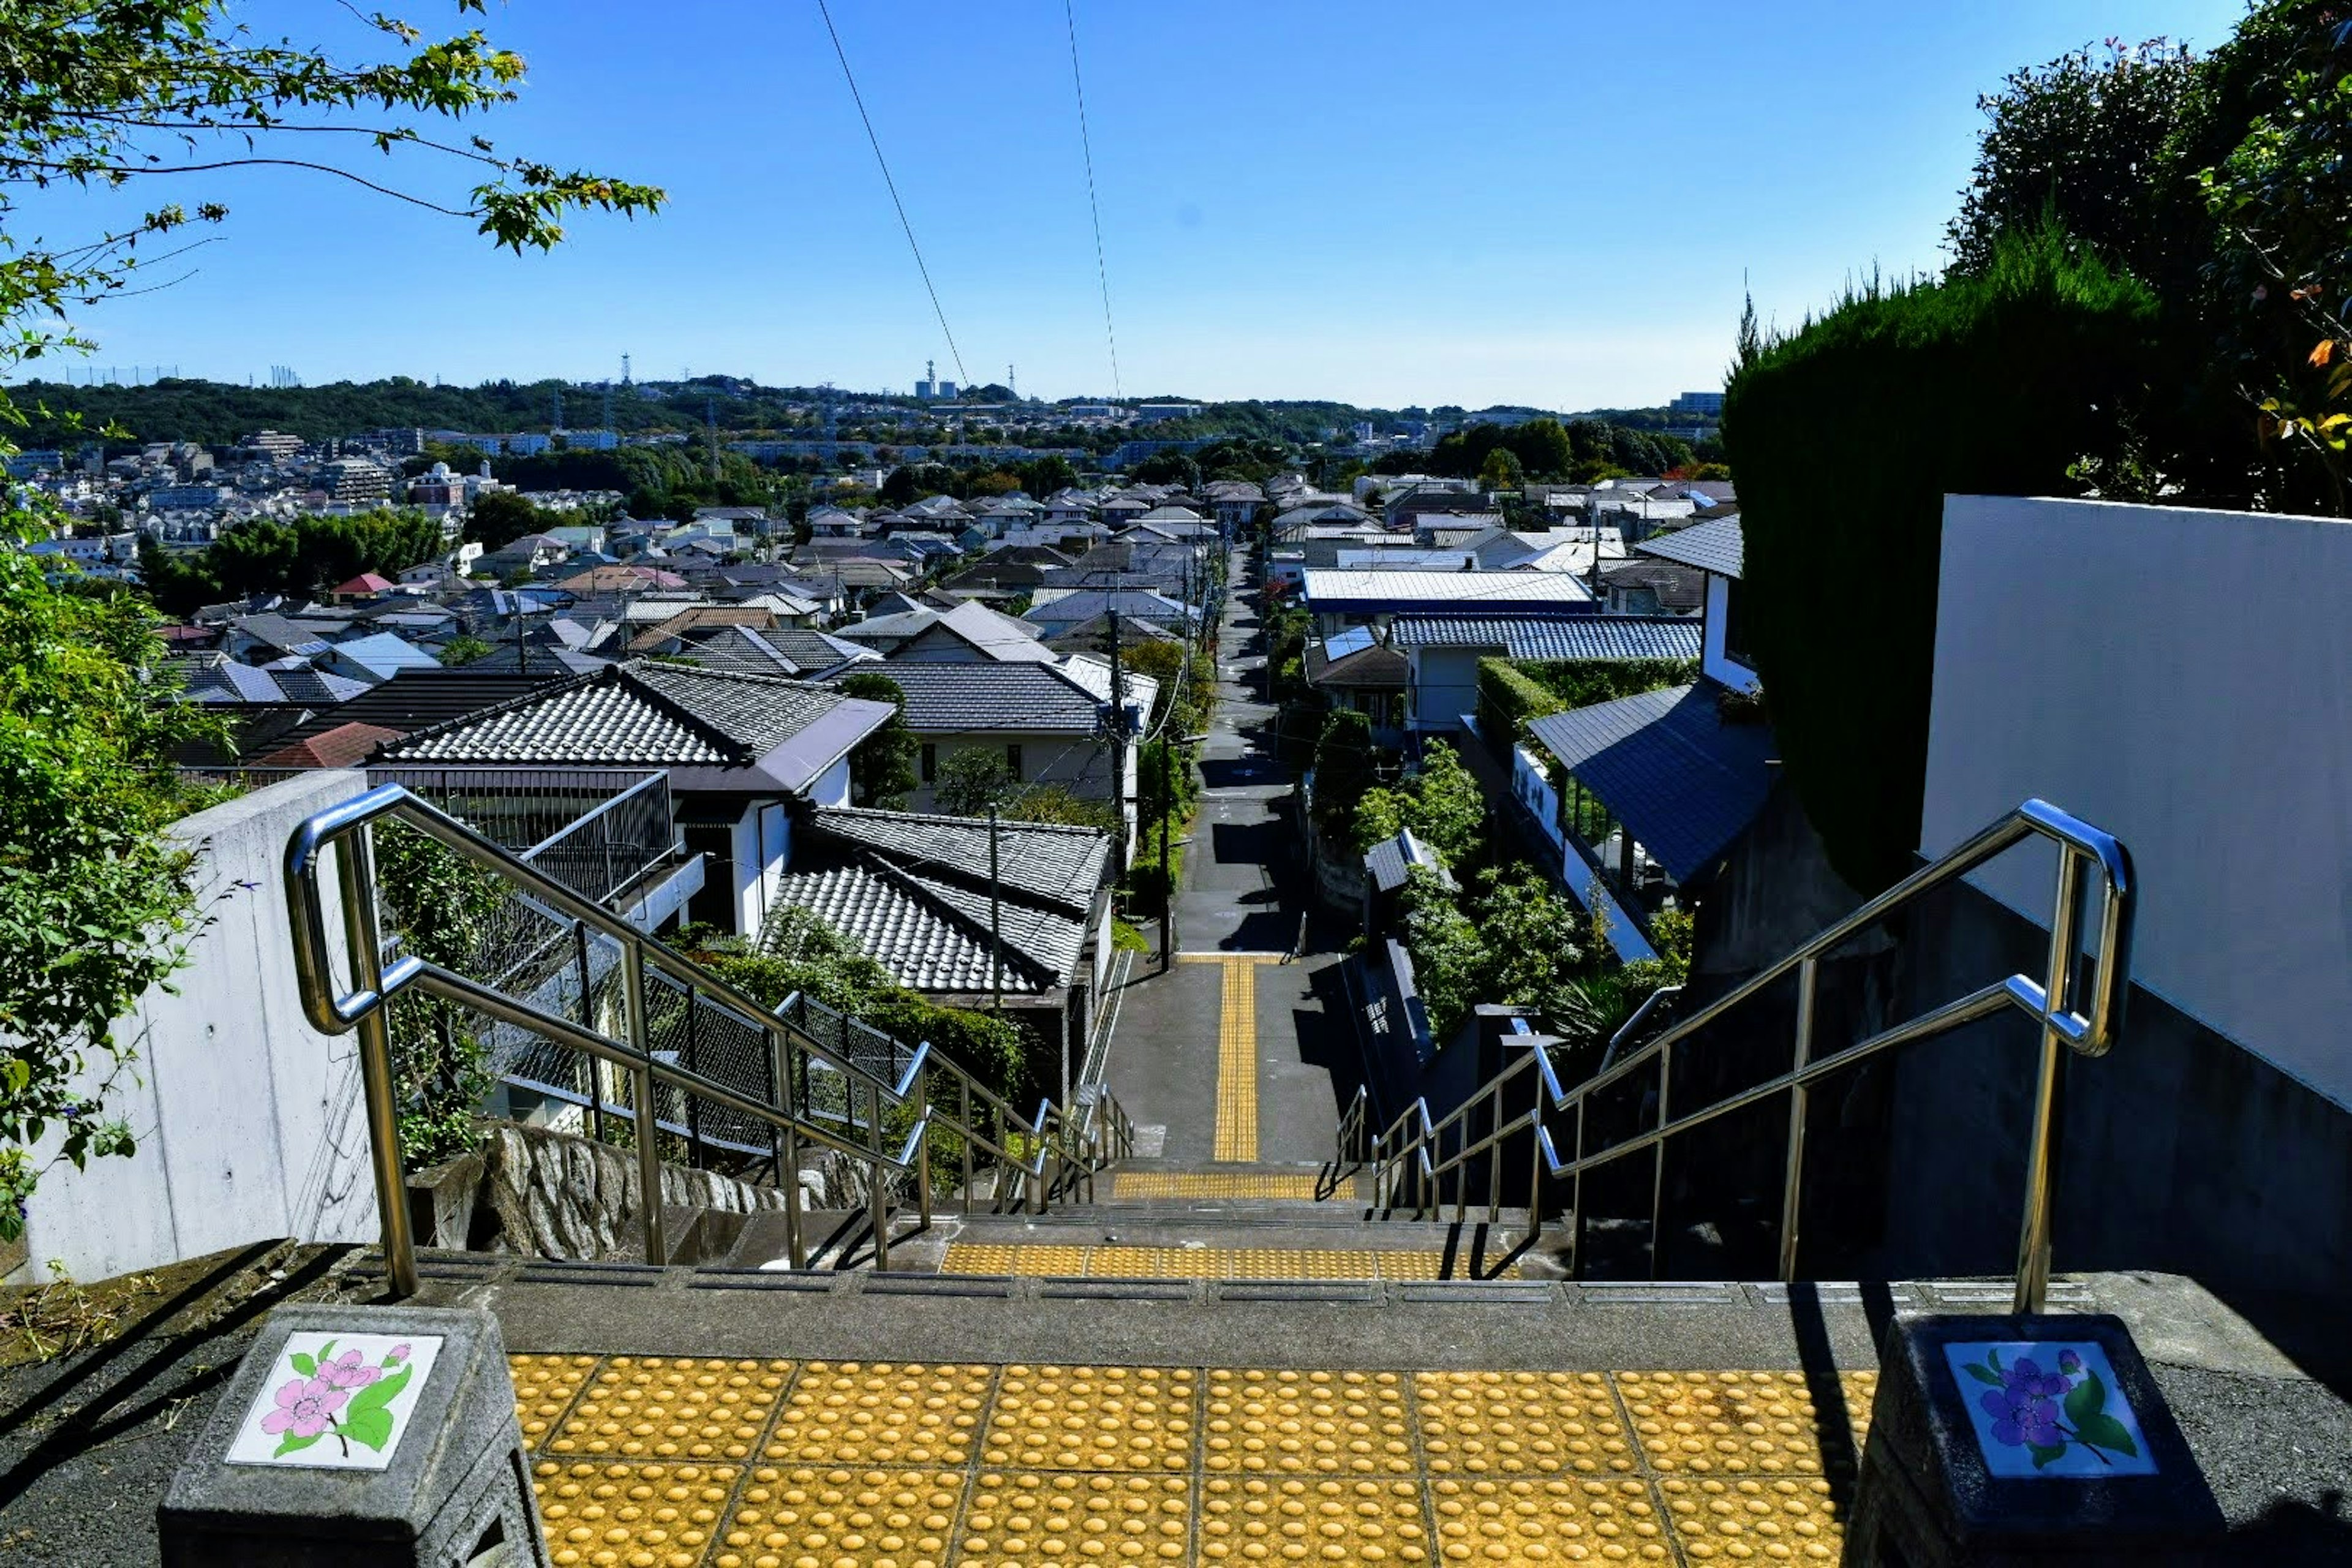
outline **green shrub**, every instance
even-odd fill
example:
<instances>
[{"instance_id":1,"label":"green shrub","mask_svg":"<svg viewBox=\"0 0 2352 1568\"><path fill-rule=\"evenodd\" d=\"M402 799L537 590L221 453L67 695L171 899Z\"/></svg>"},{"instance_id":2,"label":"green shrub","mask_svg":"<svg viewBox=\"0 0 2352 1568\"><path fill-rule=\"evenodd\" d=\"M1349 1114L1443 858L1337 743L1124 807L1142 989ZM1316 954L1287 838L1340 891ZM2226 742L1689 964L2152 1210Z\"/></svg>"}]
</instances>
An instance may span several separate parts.
<instances>
[{"instance_id":1,"label":"green shrub","mask_svg":"<svg viewBox=\"0 0 2352 1568\"><path fill-rule=\"evenodd\" d=\"M1938 283L1867 284L1790 337L1765 345L1730 378L1722 430L1742 492L1748 642L1767 689L1788 775L1841 875L1865 893L1885 887L1909 867L1919 838L1943 501L1946 494L2080 494L2069 469L2117 456L2123 437L2117 416L2151 374L2155 301L2142 287L2047 232L2003 243L1981 274Z\"/></svg>"},{"instance_id":2,"label":"green shrub","mask_svg":"<svg viewBox=\"0 0 2352 1568\"><path fill-rule=\"evenodd\" d=\"M1513 661L1500 658L1480 658L1477 668L1477 710L1480 725L1492 746L1505 752L1524 735L1527 722L1563 710L1569 705Z\"/></svg>"}]
</instances>

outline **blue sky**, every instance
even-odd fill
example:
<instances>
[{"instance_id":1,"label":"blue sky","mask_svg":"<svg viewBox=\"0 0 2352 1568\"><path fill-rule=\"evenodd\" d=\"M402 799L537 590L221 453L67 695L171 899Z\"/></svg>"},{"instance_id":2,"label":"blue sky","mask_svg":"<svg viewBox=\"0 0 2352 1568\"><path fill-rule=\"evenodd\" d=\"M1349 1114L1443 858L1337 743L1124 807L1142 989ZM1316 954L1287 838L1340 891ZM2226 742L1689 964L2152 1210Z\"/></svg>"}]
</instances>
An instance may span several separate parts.
<instances>
[{"instance_id":1,"label":"blue sky","mask_svg":"<svg viewBox=\"0 0 2352 1568\"><path fill-rule=\"evenodd\" d=\"M1568 408L1648 404L1720 381L1747 273L1761 312L1790 321L1831 297L1854 269L1930 268L1973 152L1978 97L2010 69L2109 36L2219 42L2242 7L2233 0L1972 0L1961 5L1769 0L1670 5L1374 0L1076 0L1124 393L1339 398L1370 405L1517 402ZM237 381L283 363L306 378L614 376L626 351L642 378L724 371L773 383L907 388L929 357L955 374L812 0L493 0L487 27L531 64L524 99L481 124L506 149L667 186L672 205L650 221L583 220L553 257L494 254L464 226L283 170L173 180L172 198L226 200L233 218L184 283L87 312L100 365L157 364ZM1051 397L1111 391L1060 0L831 0L970 375ZM363 48L366 37L329 0L255 0L256 26ZM20 226L62 240L103 218L107 198L45 199ZM368 163L425 193L462 195L463 176L428 163ZM437 28L452 12L425 0L381 4Z\"/></svg>"}]
</instances>

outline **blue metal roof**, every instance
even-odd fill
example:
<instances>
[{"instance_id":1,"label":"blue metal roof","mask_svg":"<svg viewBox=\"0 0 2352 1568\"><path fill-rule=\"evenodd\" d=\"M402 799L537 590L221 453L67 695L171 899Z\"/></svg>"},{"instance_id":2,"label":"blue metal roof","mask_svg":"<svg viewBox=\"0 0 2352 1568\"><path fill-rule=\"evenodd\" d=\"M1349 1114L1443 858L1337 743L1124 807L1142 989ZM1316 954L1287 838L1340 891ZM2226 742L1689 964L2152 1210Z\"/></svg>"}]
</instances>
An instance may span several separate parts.
<instances>
[{"instance_id":1,"label":"blue metal roof","mask_svg":"<svg viewBox=\"0 0 2352 1568\"><path fill-rule=\"evenodd\" d=\"M1391 623L1391 646L1400 648L1443 647L1499 647L1511 658L1539 660L1697 659L1701 655L1702 624L1696 617L1594 616L1400 616Z\"/></svg>"},{"instance_id":2,"label":"blue metal roof","mask_svg":"<svg viewBox=\"0 0 2352 1568\"><path fill-rule=\"evenodd\" d=\"M1678 882L1688 881L1708 868L1758 815L1770 789L1771 731L1762 724L1725 724L1719 713L1720 687L1702 681L1537 719L1528 725L1530 734L1606 805L1633 836Z\"/></svg>"},{"instance_id":3,"label":"blue metal roof","mask_svg":"<svg viewBox=\"0 0 2352 1568\"><path fill-rule=\"evenodd\" d=\"M1738 579L1743 574L1744 545L1740 521L1736 516L1697 524L1647 539L1633 547L1637 552L1696 567L1714 574Z\"/></svg>"}]
</instances>

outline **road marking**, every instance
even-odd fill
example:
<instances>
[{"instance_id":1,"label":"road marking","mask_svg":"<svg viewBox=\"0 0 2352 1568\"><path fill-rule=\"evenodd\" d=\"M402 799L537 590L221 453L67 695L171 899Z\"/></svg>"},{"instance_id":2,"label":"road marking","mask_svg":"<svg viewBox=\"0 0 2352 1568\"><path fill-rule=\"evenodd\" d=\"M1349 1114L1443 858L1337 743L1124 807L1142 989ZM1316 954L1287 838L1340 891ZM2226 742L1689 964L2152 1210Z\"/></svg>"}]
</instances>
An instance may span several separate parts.
<instances>
[{"instance_id":1,"label":"road marking","mask_svg":"<svg viewBox=\"0 0 2352 1568\"><path fill-rule=\"evenodd\" d=\"M1259 1147L1257 1103L1258 1081L1255 973L1260 959L1238 956L1224 963L1220 1034L1216 1121L1213 1158L1219 1162L1255 1163Z\"/></svg>"}]
</instances>

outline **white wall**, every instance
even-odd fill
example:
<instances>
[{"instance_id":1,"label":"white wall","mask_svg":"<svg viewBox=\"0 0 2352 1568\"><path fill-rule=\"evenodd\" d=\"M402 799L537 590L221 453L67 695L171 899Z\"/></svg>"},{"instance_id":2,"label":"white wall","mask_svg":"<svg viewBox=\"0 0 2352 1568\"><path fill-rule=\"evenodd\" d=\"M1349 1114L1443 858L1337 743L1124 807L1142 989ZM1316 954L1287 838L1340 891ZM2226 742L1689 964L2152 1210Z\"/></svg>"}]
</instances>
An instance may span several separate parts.
<instances>
[{"instance_id":1,"label":"white wall","mask_svg":"<svg viewBox=\"0 0 2352 1568\"><path fill-rule=\"evenodd\" d=\"M806 793L812 804L821 806L848 806L851 803L851 773L848 756L845 755L815 781Z\"/></svg>"},{"instance_id":2,"label":"white wall","mask_svg":"<svg viewBox=\"0 0 2352 1568\"><path fill-rule=\"evenodd\" d=\"M1477 711L1477 666L1482 658L1497 656L1505 651L1499 647L1460 648L1442 647L1419 647L1410 650L1411 687L1411 727L1421 731L1461 730L1462 717Z\"/></svg>"},{"instance_id":3,"label":"white wall","mask_svg":"<svg viewBox=\"0 0 2352 1568\"><path fill-rule=\"evenodd\" d=\"M1703 626L1702 674L1742 694L1751 694L1760 688L1760 679L1755 671L1729 658L1725 651L1725 631L1730 579L1712 573L1707 574Z\"/></svg>"},{"instance_id":4,"label":"white wall","mask_svg":"<svg viewBox=\"0 0 2352 1568\"><path fill-rule=\"evenodd\" d=\"M751 802L730 831L736 928L739 934L754 935L762 930L769 910L774 906L782 877L788 868L791 848L790 815L782 800L763 800Z\"/></svg>"},{"instance_id":5,"label":"white wall","mask_svg":"<svg viewBox=\"0 0 2352 1568\"><path fill-rule=\"evenodd\" d=\"M43 1278L52 1258L83 1281L154 1267L268 1237L341 1242L373 1239L377 1222L354 1034L320 1036L301 1017L280 868L288 838L299 821L366 788L360 772L320 772L289 780L183 820L173 832L199 848L198 886L215 921L194 941L191 964L173 978L179 994L152 991L118 1028L137 1044L136 1083L126 1073L110 1101L127 1118L139 1144L135 1155L49 1169L27 1207L26 1262L11 1279ZM323 879L331 933L341 931L331 867ZM36 1157L54 1152L54 1136Z\"/></svg>"},{"instance_id":6,"label":"white wall","mask_svg":"<svg viewBox=\"0 0 2352 1568\"><path fill-rule=\"evenodd\" d=\"M2352 1101L2352 524L2326 520L2008 498L1947 498L1922 851L1934 856L2029 795L2040 795L2117 836L2133 854L2140 884L2134 980L2345 1107ZM1975 879L1984 890L2037 922L2047 924L2052 857L2018 851Z\"/></svg>"}]
</instances>

